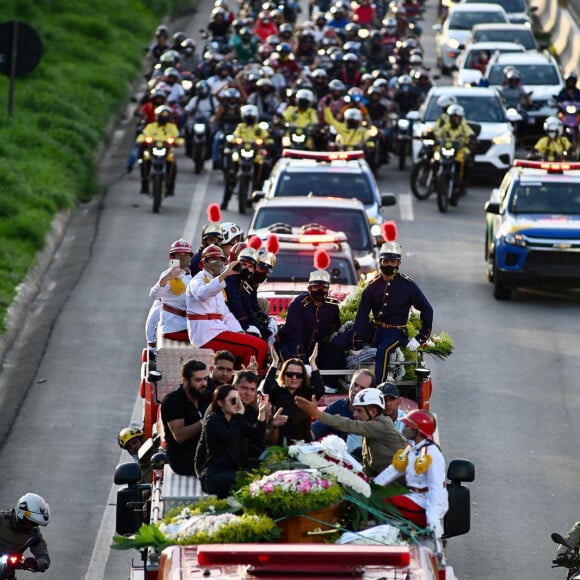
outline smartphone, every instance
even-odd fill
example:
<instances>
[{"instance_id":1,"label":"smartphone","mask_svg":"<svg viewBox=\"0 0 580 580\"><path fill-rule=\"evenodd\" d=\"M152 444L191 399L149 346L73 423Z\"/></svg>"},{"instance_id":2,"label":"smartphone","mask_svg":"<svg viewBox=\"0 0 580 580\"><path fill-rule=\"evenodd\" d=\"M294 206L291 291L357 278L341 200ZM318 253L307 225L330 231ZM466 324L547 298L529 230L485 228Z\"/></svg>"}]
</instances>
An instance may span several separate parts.
<instances>
[{"instance_id":1,"label":"smartphone","mask_svg":"<svg viewBox=\"0 0 580 580\"><path fill-rule=\"evenodd\" d=\"M177 267L178 269L180 266L180 260L178 259L171 259L170 262L170 268L172 269Z\"/></svg>"}]
</instances>

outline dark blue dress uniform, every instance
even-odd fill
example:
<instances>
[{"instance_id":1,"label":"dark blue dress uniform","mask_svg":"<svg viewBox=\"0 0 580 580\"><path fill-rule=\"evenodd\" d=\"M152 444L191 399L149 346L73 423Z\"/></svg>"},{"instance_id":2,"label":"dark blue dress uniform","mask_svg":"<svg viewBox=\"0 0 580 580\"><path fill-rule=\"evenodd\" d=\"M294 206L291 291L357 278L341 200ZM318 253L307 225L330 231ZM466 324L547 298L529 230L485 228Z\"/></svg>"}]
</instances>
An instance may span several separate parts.
<instances>
[{"instance_id":1,"label":"dark blue dress uniform","mask_svg":"<svg viewBox=\"0 0 580 580\"><path fill-rule=\"evenodd\" d=\"M414 281L406 275L397 273L390 283L386 281L383 276L379 275L372 279L363 291L354 324L353 337L355 341L360 340L370 343L377 348L375 367L375 372L377 383L383 383L387 377L387 369L390 357L397 347L405 347L408 341L407 323L411 306L420 311L421 328L416 338L420 342L424 341L430 336L433 318L433 310L430 303ZM369 319L372 312L372 320Z\"/></svg>"},{"instance_id":2,"label":"dark blue dress uniform","mask_svg":"<svg viewBox=\"0 0 580 580\"><path fill-rule=\"evenodd\" d=\"M226 285L227 305L230 310L238 320L243 329L247 331L250 326L254 326L260 330L261 336L265 341L272 334L267 327L268 317L262 313L259 307L257 299L257 289L249 280L243 280L238 276L231 276L226 279Z\"/></svg>"},{"instance_id":3,"label":"dark blue dress uniform","mask_svg":"<svg viewBox=\"0 0 580 580\"><path fill-rule=\"evenodd\" d=\"M294 358L300 358L306 365L317 341L319 345L317 361L319 368L324 369L335 368L337 363L334 358L334 353L330 350L329 339L330 335L340 327L339 302L335 299L327 296L324 302L315 302L307 292L303 292L294 298L288 307L286 323L279 333L279 349L283 359Z\"/></svg>"}]
</instances>

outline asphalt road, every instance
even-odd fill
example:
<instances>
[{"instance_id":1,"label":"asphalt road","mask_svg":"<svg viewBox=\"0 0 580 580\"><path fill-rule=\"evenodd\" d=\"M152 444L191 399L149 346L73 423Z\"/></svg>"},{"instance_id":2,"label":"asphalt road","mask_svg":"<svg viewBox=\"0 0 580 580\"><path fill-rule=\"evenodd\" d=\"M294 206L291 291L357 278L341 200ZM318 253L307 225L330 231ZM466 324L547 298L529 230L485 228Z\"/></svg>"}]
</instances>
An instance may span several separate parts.
<instances>
[{"instance_id":1,"label":"asphalt road","mask_svg":"<svg viewBox=\"0 0 580 580\"><path fill-rule=\"evenodd\" d=\"M105 196L82 209L70 228L25 326L26 336L9 355L0 376L0 389L27 393L22 403L1 426L10 428L0 448L0 506L11 506L24 491L38 491L51 503L52 520L46 531L53 563L43 578L65 580L127 578L131 553L108 551L114 524L113 470L121 457L115 439L118 430L139 414L138 393L140 353L144 343L144 320L150 304L148 290L165 266L170 242L182 236L197 244L207 205L221 200L222 176L207 170L197 177L186 159L181 159L176 196L165 201L160 214L153 215L149 199L139 194L138 174L123 173L133 128L130 121L122 125L102 165ZM549 537L551 531L563 531L579 517L575 476L579 470L578 435L580 355L579 300L573 295L520 292L509 302L495 302L483 262L484 222L483 205L494 183L478 181L456 208L441 216L433 199L417 203L409 193L408 173L389 166L381 168L380 189L398 194L398 204L389 215L396 219L404 256L401 270L416 279L435 307L434 331L448 330L454 338L457 350L445 363L433 361L435 391L432 406L439 416L442 445L447 458L466 457L476 464L476 480L472 486L472 532L449 542L448 555L459 579L496 580L559 577L549 566L554 550ZM250 218L224 211L222 218L246 226ZM194 31L207 20L202 13L191 26ZM424 42L430 55L432 44L427 27Z\"/></svg>"}]
</instances>

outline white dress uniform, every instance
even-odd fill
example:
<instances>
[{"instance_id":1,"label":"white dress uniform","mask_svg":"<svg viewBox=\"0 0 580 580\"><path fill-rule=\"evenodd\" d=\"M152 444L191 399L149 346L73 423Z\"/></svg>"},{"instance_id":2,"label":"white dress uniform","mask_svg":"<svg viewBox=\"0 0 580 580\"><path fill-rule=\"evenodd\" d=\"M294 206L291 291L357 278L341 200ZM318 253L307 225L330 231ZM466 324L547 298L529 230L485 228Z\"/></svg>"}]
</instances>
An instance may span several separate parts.
<instances>
[{"instance_id":1,"label":"white dress uniform","mask_svg":"<svg viewBox=\"0 0 580 580\"><path fill-rule=\"evenodd\" d=\"M425 510L427 523L430 528L436 530L438 537L443 533L442 520L448 509L448 496L446 488L446 469L445 458L437 446L429 440L423 440L409 449L407 457L408 457L405 473L407 487L413 490L405 496ZM401 472L392 463L388 468L382 471L373 481L379 485L387 485L401 476ZM424 448L423 455L428 454L432 460L425 473L417 473L415 469L415 461L421 457Z\"/></svg>"},{"instance_id":2,"label":"white dress uniform","mask_svg":"<svg viewBox=\"0 0 580 580\"><path fill-rule=\"evenodd\" d=\"M213 277L206 270L202 270L191 279L188 285L186 293L187 327L191 344L198 347L202 347L221 333L227 331L244 333L243 329L238 321L228 308L225 297L225 281L221 283L218 277ZM208 319L190 319L196 316L208 316Z\"/></svg>"},{"instance_id":3,"label":"white dress uniform","mask_svg":"<svg viewBox=\"0 0 580 580\"><path fill-rule=\"evenodd\" d=\"M149 295L153 300L161 299L160 328L162 334L168 334L183 331L187 328L186 311L186 294L185 290L180 294L176 294L172 288L172 283L168 282L165 286L161 286L159 281L170 272L171 267L162 272L158 281L151 289ZM180 277L174 280L180 280L184 289L186 289L192 277L190 274L183 271Z\"/></svg>"}]
</instances>

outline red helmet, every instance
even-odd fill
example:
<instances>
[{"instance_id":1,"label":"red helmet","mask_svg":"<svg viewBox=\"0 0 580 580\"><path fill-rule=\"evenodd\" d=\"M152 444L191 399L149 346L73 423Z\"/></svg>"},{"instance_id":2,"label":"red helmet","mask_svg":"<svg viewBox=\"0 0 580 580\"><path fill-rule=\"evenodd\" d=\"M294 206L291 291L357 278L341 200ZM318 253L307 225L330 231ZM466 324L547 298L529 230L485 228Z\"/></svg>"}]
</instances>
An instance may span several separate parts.
<instances>
[{"instance_id":1,"label":"red helmet","mask_svg":"<svg viewBox=\"0 0 580 580\"><path fill-rule=\"evenodd\" d=\"M208 246L202 251L201 258L201 262L209 261L217 259L221 259L225 260L226 257L223 251L219 246L213 244Z\"/></svg>"},{"instance_id":2,"label":"red helmet","mask_svg":"<svg viewBox=\"0 0 580 580\"><path fill-rule=\"evenodd\" d=\"M404 417L402 418L402 422L413 429L417 429L421 434L430 439L432 439L436 429L436 421L433 415L427 411L419 410L413 410Z\"/></svg>"},{"instance_id":3,"label":"red helmet","mask_svg":"<svg viewBox=\"0 0 580 580\"><path fill-rule=\"evenodd\" d=\"M184 239L179 239L172 243L169 252L170 257L178 253L187 253L193 256L194 252L190 242Z\"/></svg>"},{"instance_id":4,"label":"red helmet","mask_svg":"<svg viewBox=\"0 0 580 580\"><path fill-rule=\"evenodd\" d=\"M238 256L242 250L248 247L248 244L245 242L236 242L232 247L230 250L229 255L229 260L230 262L234 261L238 259Z\"/></svg>"}]
</instances>

